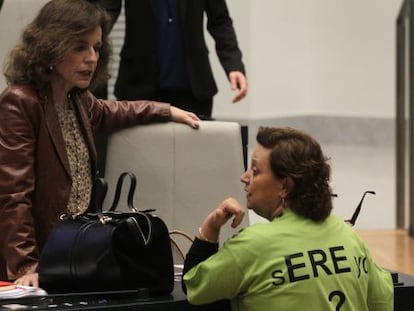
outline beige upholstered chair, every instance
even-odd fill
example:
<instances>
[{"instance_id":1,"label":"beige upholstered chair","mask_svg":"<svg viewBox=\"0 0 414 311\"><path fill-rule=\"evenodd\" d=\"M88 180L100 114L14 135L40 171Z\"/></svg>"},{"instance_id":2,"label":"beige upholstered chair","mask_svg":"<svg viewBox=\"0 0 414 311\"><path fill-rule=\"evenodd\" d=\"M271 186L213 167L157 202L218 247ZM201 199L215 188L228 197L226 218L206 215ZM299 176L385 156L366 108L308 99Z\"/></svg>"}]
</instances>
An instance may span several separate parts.
<instances>
[{"instance_id":1,"label":"beige upholstered chair","mask_svg":"<svg viewBox=\"0 0 414 311\"><path fill-rule=\"evenodd\" d=\"M109 188L105 205L108 206L112 200L117 177L124 171L132 171L137 177L137 190L135 194L135 206L139 209L156 209L156 213L164 220L170 230L183 230L193 237L197 234L199 226L206 215L215 208L224 199L228 197L235 197L245 206L245 197L242 184L239 179L244 170L243 159L243 154L240 125L234 122L202 121L198 130L194 130L186 125L174 123L156 124L135 127L119 131L111 135L108 144L106 171L106 177ZM222 229L220 241L222 242L238 231L227 226ZM246 216L242 227L248 226L248 212ZM126 197L124 192L123 196L124 202Z\"/></svg>"}]
</instances>

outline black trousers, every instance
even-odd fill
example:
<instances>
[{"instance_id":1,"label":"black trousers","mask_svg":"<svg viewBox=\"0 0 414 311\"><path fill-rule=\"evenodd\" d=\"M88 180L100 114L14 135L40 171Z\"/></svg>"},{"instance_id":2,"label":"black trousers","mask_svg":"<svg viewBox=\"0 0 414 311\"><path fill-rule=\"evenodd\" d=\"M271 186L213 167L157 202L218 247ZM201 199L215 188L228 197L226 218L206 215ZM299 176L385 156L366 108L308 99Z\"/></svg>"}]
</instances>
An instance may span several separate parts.
<instances>
[{"instance_id":1,"label":"black trousers","mask_svg":"<svg viewBox=\"0 0 414 311\"><path fill-rule=\"evenodd\" d=\"M193 112L198 115L200 119L207 120L211 120L212 111L213 99L211 98L204 100L199 100L195 98L193 94L189 91L180 91L166 90L158 89L151 95L147 98L141 98L144 99L156 101L167 102L176 107L189 111Z\"/></svg>"}]
</instances>

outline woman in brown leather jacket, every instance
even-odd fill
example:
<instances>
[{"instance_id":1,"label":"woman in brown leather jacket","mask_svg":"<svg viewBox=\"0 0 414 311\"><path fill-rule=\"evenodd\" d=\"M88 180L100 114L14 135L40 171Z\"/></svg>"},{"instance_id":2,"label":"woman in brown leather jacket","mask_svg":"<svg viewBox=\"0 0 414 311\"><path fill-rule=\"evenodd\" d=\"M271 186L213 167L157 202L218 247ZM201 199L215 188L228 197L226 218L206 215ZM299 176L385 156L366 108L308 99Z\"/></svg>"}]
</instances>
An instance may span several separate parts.
<instances>
[{"instance_id":1,"label":"woman in brown leather jacket","mask_svg":"<svg viewBox=\"0 0 414 311\"><path fill-rule=\"evenodd\" d=\"M108 41L109 19L105 12L93 1L79 0L52 0L42 8L35 19L24 30L21 40L12 51L5 69L5 75L9 85L0 96L0 280L15 280L17 284L38 286L37 264L39 254L51 229L62 213L74 214L82 212L88 207L91 194L92 182L96 174L97 160L93 136L95 132L112 130L144 123L173 121L185 123L197 129L199 119L192 113L173 107L168 104L149 101L117 101L96 99L88 89L108 79L107 67L110 55L110 45Z\"/></svg>"}]
</instances>

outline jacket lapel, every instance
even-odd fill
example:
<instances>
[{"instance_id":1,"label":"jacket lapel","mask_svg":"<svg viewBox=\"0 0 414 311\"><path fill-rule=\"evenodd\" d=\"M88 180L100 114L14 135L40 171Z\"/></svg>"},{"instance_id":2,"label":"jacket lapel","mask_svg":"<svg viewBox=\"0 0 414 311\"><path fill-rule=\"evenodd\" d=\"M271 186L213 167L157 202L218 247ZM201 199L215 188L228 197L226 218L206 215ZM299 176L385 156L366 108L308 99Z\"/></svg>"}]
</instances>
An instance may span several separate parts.
<instances>
[{"instance_id":1,"label":"jacket lapel","mask_svg":"<svg viewBox=\"0 0 414 311\"><path fill-rule=\"evenodd\" d=\"M97 166L97 154L94 141L93 132L86 112L81 100L80 100L78 96L74 96L74 104L76 112L78 119L80 129L84 137L87 146L90 153L91 169L93 176L94 179Z\"/></svg>"},{"instance_id":2,"label":"jacket lapel","mask_svg":"<svg viewBox=\"0 0 414 311\"><path fill-rule=\"evenodd\" d=\"M64 138L63 140L62 132L60 127L56 110L52 102L51 102L46 99L44 103L45 114L46 122L49 132L50 136L55 148L59 158L68 176L71 176L70 171L70 167L65 145Z\"/></svg>"}]
</instances>

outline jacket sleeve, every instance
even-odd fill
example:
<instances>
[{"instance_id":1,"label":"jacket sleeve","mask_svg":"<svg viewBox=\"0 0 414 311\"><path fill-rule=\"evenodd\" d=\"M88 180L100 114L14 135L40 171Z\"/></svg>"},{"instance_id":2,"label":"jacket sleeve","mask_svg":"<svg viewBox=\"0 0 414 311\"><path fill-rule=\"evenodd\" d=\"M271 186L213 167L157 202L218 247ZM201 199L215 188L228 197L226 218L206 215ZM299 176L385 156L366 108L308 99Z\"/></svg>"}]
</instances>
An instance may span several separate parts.
<instances>
[{"instance_id":1,"label":"jacket sleeve","mask_svg":"<svg viewBox=\"0 0 414 311\"><path fill-rule=\"evenodd\" d=\"M193 243L184 261L183 276L190 270L199 263L205 260L218 251L218 244L209 243L196 238ZM215 302L207 304L211 310L216 310L227 311L225 310L231 311L230 300L220 300ZM182 280L182 287L184 292L187 293L186 288L184 280Z\"/></svg>"},{"instance_id":2,"label":"jacket sleeve","mask_svg":"<svg viewBox=\"0 0 414 311\"><path fill-rule=\"evenodd\" d=\"M33 219L31 214L32 204L32 196L35 184L34 161L36 134L36 118L38 114L27 108L30 104L34 107L39 106L36 102L28 103L32 98L24 98L13 92L7 92L0 97L0 233L0 254L6 263L7 277L12 280L30 272L35 272L37 268L38 254L35 239Z\"/></svg>"},{"instance_id":3,"label":"jacket sleeve","mask_svg":"<svg viewBox=\"0 0 414 311\"><path fill-rule=\"evenodd\" d=\"M205 260L218 251L218 244L208 243L210 242L203 241L197 238L196 237L193 243L188 252L184 261L183 274L184 275L195 266L199 263ZM182 286L185 293L186 291L186 287L184 282L182 282Z\"/></svg>"},{"instance_id":4,"label":"jacket sleeve","mask_svg":"<svg viewBox=\"0 0 414 311\"><path fill-rule=\"evenodd\" d=\"M122 1L120 0L100 0L99 2L102 7L108 12L111 18L111 29L113 26L116 22L119 16L121 11Z\"/></svg>"},{"instance_id":5,"label":"jacket sleeve","mask_svg":"<svg viewBox=\"0 0 414 311\"><path fill-rule=\"evenodd\" d=\"M215 41L216 52L222 66L227 76L232 71L240 71L245 74L245 68L242 59L242 53L239 47L235 30L225 0L216 0L212 1L206 1L207 29Z\"/></svg>"},{"instance_id":6,"label":"jacket sleeve","mask_svg":"<svg viewBox=\"0 0 414 311\"><path fill-rule=\"evenodd\" d=\"M105 100L96 99L90 92L87 96L89 118L94 132L117 130L118 129L125 128L140 124L147 124L157 122L165 122L169 121L171 117L170 110L170 104L144 100L134 101L127 101Z\"/></svg>"}]
</instances>

